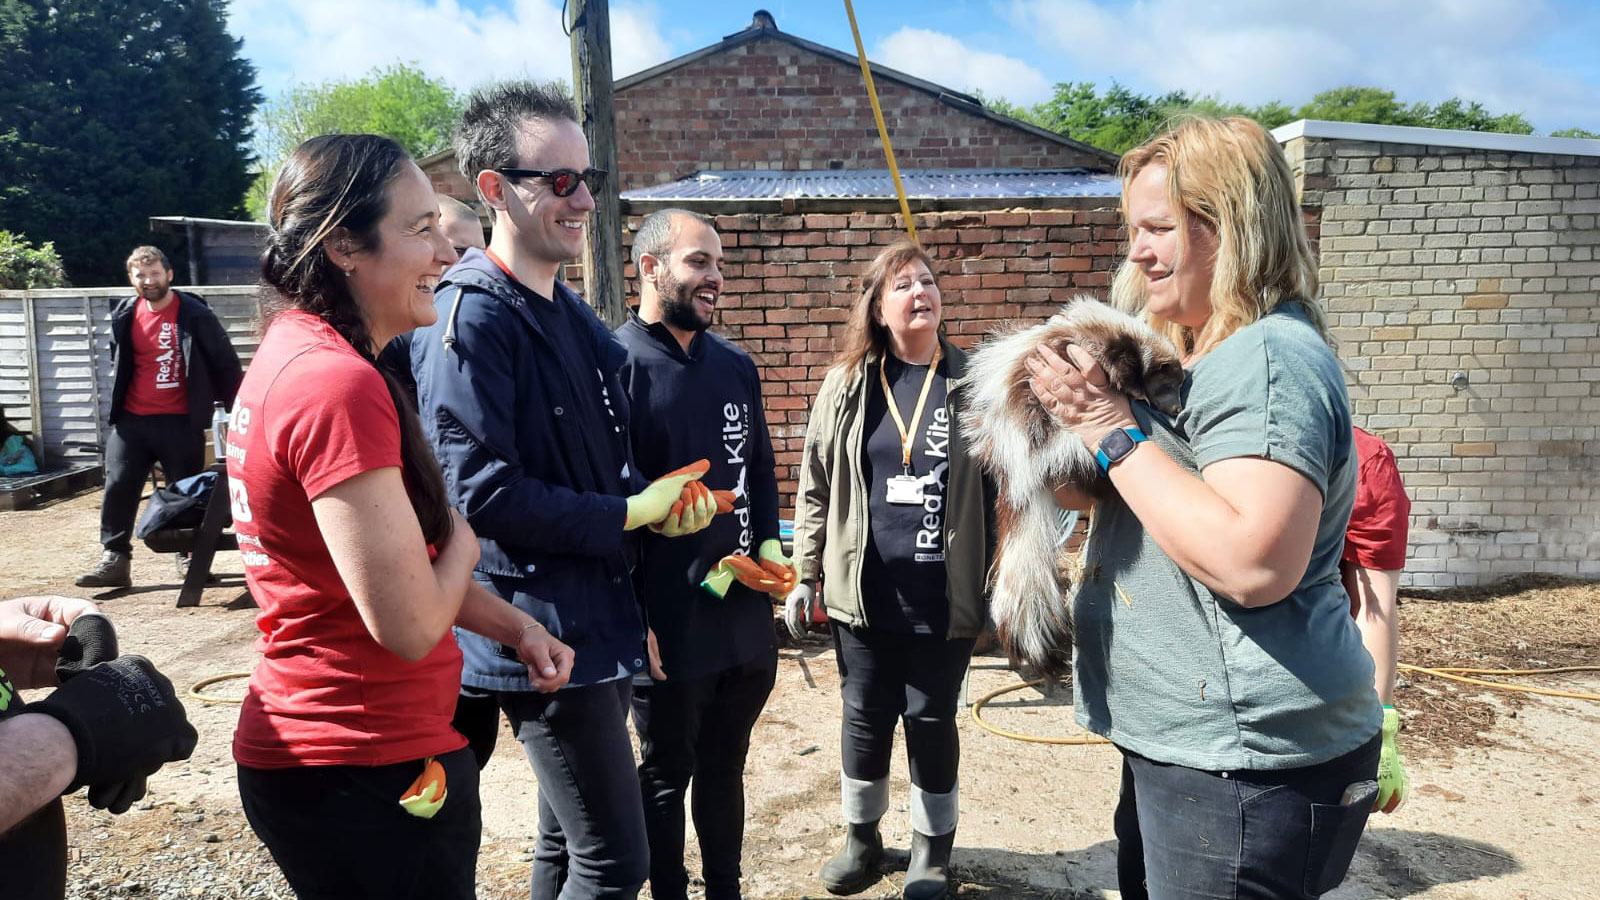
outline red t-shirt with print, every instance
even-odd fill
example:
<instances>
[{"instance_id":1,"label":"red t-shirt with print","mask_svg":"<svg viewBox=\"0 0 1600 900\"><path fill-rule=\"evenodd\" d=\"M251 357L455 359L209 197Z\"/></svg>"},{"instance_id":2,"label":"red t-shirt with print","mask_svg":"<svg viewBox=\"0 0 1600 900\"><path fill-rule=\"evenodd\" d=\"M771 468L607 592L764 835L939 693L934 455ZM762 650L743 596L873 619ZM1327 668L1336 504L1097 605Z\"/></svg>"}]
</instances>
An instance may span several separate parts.
<instances>
[{"instance_id":1,"label":"red t-shirt with print","mask_svg":"<svg viewBox=\"0 0 1600 900\"><path fill-rule=\"evenodd\" d=\"M227 462L234 521L249 585L257 605L262 657L253 674L234 739L234 758L242 765L268 769L304 765L385 765L450 752L466 744L451 725L463 658L450 631L423 660L411 664L380 646L367 630L329 554L312 511L311 500L356 474L401 464L399 419L382 376L326 323L307 312L282 313L268 329L240 387L228 433Z\"/></svg>"},{"instance_id":2,"label":"red t-shirt with print","mask_svg":"<svg viewBox=\"0 0 1600 900\"><path fill-rule=\"evenodd\" d=\"M188 414L188 406L185 374L177 322L180 302L174 290L171 302L158 313L150 311L148 302L141 298L136 299L130 338L133 361L132 376L124 396L123 407L125 411L138 415Z\"/></svg>"},{"instance_id":3,"label":"red t-shirt with print","mask_svg":"<svg viewBox=\"0 0 1600 900\"><path fill-rule=\"evenodd\" d=\"M1391 571L1404 569L1407 554L1410 504L1392 450L1383 440L1358 427L1353 430L1358 469L1356 496L1347 532L1342 561L1368 569Z\"/></svg>"}]
</instances>

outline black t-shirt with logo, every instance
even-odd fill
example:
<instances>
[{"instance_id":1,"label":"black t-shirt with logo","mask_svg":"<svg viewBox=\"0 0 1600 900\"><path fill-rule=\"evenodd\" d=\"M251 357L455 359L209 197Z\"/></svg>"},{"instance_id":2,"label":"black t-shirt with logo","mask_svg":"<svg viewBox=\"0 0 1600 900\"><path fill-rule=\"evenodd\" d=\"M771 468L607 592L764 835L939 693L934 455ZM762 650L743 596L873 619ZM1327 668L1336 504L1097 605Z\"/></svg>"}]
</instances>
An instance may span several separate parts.
<instances>
[{"instance_id":1,"label":"black t-shirt with logo","mask_svg":"<svg viewBox=\"0 0 1600 900\"><path fill-rule=\"evenodd\" d=\"M947 362L940 361L918 422L911 422L929 367L910 365L886 354L885 372L903 422L915 431L909 473L920 481L922 503L916 504L888 503L888 478L905 474L899 428L889 413L877 367L870 367L864 435L866 445L864 473L868 489L869 540L863 560L862 593L867 623L871 627L893 632L944 635L948 632L949 617L944 560L944 523L952 429L947 406Z\"/></svg>"},{"instance_id":2,"label":"black t-shirt with logo","mask_svg":"<svg viewBox=\"0 0 1600 900\"><path fill-rule=\"evenodd\" d=\"M55 799L0 837L0 895L9 900L55 900L64 896L67 861L67 843L63 808L60 799ZM6 674L0 670L0 722L24 711L24 703ZM7 760L0 759L0 771L8 770Z\"/></svg>"}]
</instances>

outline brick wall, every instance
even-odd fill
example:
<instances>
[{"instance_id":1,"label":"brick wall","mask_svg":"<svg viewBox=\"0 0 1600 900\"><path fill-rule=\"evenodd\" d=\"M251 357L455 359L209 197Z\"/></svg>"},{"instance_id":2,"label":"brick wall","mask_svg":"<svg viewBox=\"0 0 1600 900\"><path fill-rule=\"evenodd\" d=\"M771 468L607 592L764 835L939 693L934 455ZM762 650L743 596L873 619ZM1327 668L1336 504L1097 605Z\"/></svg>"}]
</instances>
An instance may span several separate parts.
<instances>
[{"instance_id":1,"label":"brick wall","mask_svg":"<svg viewBox=\"0 0 1600 900\"><path fill-rule=\"evenodd\" d=\"M887 166L859 68L774 37L753 40L701 58L629 86L615 94L619 160L623 190L674 181L700 169L869 169ZM900 167L1089 167L1103 170L1110 166L1104 158L961 109L925 92L881 76L874 79Z\"/></svg>"},{"instance_id":2,"label":"brick wall","mask_svg":"<svg viewBox=\"0 0 1600 900\"><path fill-rule=\"evenodd\" d=\"M808 411L830 361L836 336L855 298L861 272L883 246L905 235L899 214L860 212L846 214L716 215L726 257L725 283L714 328L751 354L761 372L770 429L779 466L779 490L785 518L791 514ZM1104 295L1120 255L1120 215L1102 199L1075 208L924 213L914 215L920 240L936 259L947 331L954 343L967 348L1001 319L1042 320L1079 291ZM630 306L637 306L637 282L630 262L626 270ZM628 217L627 245L643 216Z\"/></svg>"},{"instance_id":3,"label":"brick wall","mask_svg":"<svg viewBox=\"0 0 1600 900\"><path fill-rule=\"evenodd\" d=\"M1303 204L1320 229L1322 292L1348 373L1355 421L1392 443L1414 504L1407 583L1427 587L1479 583L1513 573L1534 572L1600 577L1600 259L1600 159L1299 137L1285 147L1303 178ZM1451 384L1457 371L1466 378L1463 386Z\"/></svg>"}]
</instances>

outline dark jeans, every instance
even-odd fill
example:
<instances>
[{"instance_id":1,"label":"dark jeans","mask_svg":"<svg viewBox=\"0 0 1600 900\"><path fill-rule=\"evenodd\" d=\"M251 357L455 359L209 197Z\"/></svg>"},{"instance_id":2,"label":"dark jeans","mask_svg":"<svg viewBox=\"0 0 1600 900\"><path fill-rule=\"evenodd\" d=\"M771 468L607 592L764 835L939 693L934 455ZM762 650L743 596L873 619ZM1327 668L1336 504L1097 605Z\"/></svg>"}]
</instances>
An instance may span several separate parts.
<instances>
[{"instance_id":1,"label":"dark jeans","mask_svg":"<svg viewBox=\"0 0 1600 900\"><path fill-rule=\"evenodd\" d=\"M753 660L704 677L635 685L632 703L634 722L640 738L642 760L638 772L649 842L651 896L657 900L678 900L687 896L688 878L684 863L684 796L693 778L692 813L700 847L706 900L737 900L740 896L741 857L744 823L744 771L751 732L776 680L776 656L769 651Z\"/></svg>"},{"instance_id":2,"label":"dark jeans","mask_svg":"<svg viewBox=\"0 0 1600 900\"><path fill-rule=\"evenodd\" d=\"M1124 750L1121 792L1113 823L1118 838L1118 884L1124 900L1170 900L1225 897L1243 900L1311 900L1336 887L1346 874L1377 793L1376 774L1382 739L1376 737L1362 747L1326 763L1292 770L1213 772L1162 764Z\"/></svg>"},{"instance_id":3,"label":"dark jeans","mask_svg":"<svg viewBox=\"0 0 1600 900\"><path fill-rule=\"evenodd\" d=\"M500 710L498 696L493 692L462 686L452 720L452 727L468 739L470 749L481 772L490 760L498 741L500 722Z\"/></svg>"},{"instance_id":4,"label":"dark jeans","mask_svg":"<svg viewBox=\"0 0 1600 900\"><path fill-rule=\"evenodd\" d=\"M843 698L842 765L845 776L862 781L874 781L888 777L896 722L903 722L912 783L924 791L936 794L948 793L956 787L960 751L956 715L957 695L975 643L973 639L948 640L940 636L896 633L837 625L833 629Z\"/></svg>"},{"instance_id":5,"label":"dark jeans","mask_svg":"<svg viewBox=\"0 0 1600 900\"><path fill-rule=\"evenodd\" d=\"M625 678L594 685L568 687L548 695L534 692L495 692L537 777L540 820L530 887L531 900L591 900L595 898L635 898L648 875L648 847L642 803L626 721L632 684Z\"/></svg>"},{"instance_id":6,"label":"dark jeans","mask_svg":"<svg viewBox=\"0 0 1600 900\"><path fill-rule=\"evenodd\" d=\"M101 542L105 549L125 554L132 553L131 537L145 481L158 461L170 482L200 473L204 466L204 436L202 431L192 428L187 415L140 416L123 412L111 428L105 447L105 482L101 515Z\"/></svg>"},{"instance_id":7,"label":"dark jeans","mask_svg":"<svg viewBox=\"0 0 1600 900\"><path fill-rule=\"evenodd\" d=\"M308 766L269 770L238 766L239 789L246 818L272 855L300 900L397 900L401 898L473 900L481 825L477 770L470 751L464 748L436 758L446 769L447 800L431 820L408 814L398 801L422 770L422 760L385 766Z\"/></svg>"}]
</instances>

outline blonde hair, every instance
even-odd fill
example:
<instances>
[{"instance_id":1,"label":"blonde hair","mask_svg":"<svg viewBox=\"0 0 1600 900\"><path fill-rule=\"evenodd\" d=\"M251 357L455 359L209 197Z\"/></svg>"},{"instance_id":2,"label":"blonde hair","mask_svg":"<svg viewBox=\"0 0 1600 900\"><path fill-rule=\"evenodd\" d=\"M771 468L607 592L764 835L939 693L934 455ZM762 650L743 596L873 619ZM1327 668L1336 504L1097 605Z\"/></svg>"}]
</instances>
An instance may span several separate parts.
<instances>
[{"instance_id":1,"label":"blonde hair","mask_svg":"<svg viewBox=\"0 0 1600 900\"><path fill-rule=\"evenodd\" d=\"M849 314L832 363L833 367L848 370L858 367L869 355L882 356L890 345L889 331L876 314L889 284L899 270L915 261L921 261L937 279L932 259L922 247L908 238L903 238L884 248L868 266L862 276L861 291ZM942 321L938 331L943 337Z\"/></svg>"},{"instance_id":2,"label":"blonde hair","mask_svg":"<svg viewBox=\"0 0 1600 900\"><path fill-rule=\"evenodd\" d=\"M1189 216L1197 217L1218 236L1218 245L1209 298L1213 313L1198 332L1150 313L1151 324L1188 352L1203 352L1286 302L1298 301L1324 340L1332 345L1324 314L1315 299L1318 287L1317 264L1309 244L1296 195L1292 171L1276 140L1257 122L1240 116L1221 119L1191 117L1122 156L1119 169L1123 182L1122 212L1128 220L1128 189L1135 177L1151 164L1166 167L1166 197L1178 217L1179 234L1185 234ZM1111 287L1114 305L1125 311L1144 311L1149 283L1139 266L1124 260Z\"/></svg>"}]
</instances>

